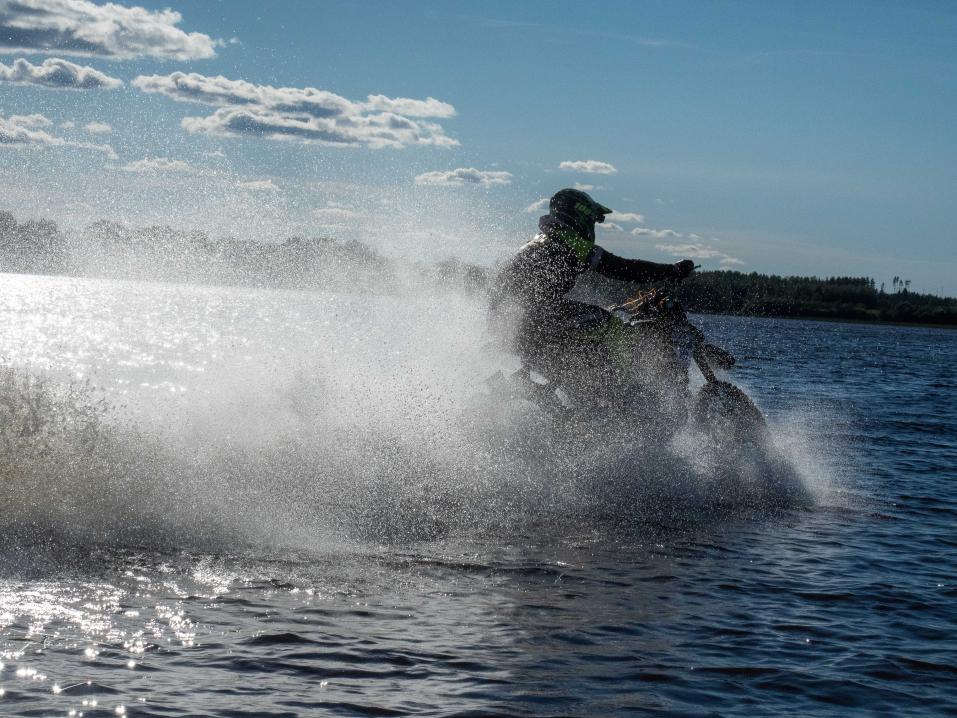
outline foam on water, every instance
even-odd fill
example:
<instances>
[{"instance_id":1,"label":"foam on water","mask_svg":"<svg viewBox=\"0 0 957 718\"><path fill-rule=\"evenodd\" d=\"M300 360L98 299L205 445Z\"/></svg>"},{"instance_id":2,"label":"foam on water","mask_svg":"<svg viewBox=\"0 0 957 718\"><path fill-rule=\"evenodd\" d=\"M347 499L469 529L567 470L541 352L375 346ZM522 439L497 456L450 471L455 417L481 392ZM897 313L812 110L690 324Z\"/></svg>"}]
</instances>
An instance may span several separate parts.
<instances>
[{"instance_id":1,"label":"foam on water","mask_svg":"<svg viewBox=\"0 0 957 718\"><path fill-rule=\"evenodd\" d=\"M3 277L4 330L21 337L20 369L6 369L2 379L4 421L0 459L4 528L31 542L62 539L130 545L191 546L223 551L243 544L321 547L344 541L398 541L462 534L558 532L605 525L690 527L728 513L763 514L810 500L803 477L814 464L796 461L794 431L787 445L730 447L687 434L662 447L654 426L604 434L594 431L562 436L527 404L502 402L487 395L483 380L509 359L489 349L482 298L438 288L401 297L288 292L29 277ZM52 325L68 306L96 308ZM68 378L77 373L93 374L93 385L80 387ZM24 311L35 318L25 326L15 318Z\"/></svg>"}]
</instances>

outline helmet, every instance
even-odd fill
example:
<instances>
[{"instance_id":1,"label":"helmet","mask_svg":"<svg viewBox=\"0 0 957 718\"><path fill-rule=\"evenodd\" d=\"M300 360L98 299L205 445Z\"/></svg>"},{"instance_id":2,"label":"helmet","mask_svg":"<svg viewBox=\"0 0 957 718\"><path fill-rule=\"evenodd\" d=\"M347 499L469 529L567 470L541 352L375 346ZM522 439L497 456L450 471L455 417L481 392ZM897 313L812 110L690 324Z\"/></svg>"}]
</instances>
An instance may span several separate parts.
<instances>
[{"instance_id":1,"label":"helmet","mask_svg":"<svg viewBox=\"0 0 957 718\"><path fill-rule=\"evenodd\" d=\"M588 237L594 241L594 224L603 222L606 215L612 213L611 209L599 203L586 193L575 189L567 188L559 191L552 196L549 202L549 213L563 222L570 225L582 235Z\"/></svg>"}]
</instances>

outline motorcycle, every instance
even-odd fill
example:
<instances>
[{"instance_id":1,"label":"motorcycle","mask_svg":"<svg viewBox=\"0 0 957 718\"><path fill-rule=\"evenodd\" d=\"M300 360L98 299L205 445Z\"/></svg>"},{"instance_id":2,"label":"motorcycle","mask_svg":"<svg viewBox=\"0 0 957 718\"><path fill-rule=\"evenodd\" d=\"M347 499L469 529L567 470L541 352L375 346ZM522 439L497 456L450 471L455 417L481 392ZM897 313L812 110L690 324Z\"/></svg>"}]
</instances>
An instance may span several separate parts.
<instances>
[{"instance_id":1,"label":"motorcycle","mask_svg":"<svg viewBox=\"0 0 957 718\"><path fill-rule=\"evenodd\" d=\"M613 393L615 400L598 405L581 399L581 394L560 379L561 373L554 365L533 366L528 364L511 373L497 372L487 380L493 394L507 400L524 400L533 404L559 426L579 427L583 424L607 423L622 428L637 424L650 425L659 436L672 436L686 426L709 435L719 444L729 440L742 444L767 439L768 427L764 416L748 395L735 385L718 377L717 373L731 370L737 362L731 353L707 341L702 331L690 321L684 308L663 286L639 292L624 301L606 308L617 325L617 358L622 361L615 372L619 382ZM705 383L694 393L690 387L690 372L692 364L700 371ZM608 374L608 367L599 367L595 370Z\"/></svg>"}]
</instances>

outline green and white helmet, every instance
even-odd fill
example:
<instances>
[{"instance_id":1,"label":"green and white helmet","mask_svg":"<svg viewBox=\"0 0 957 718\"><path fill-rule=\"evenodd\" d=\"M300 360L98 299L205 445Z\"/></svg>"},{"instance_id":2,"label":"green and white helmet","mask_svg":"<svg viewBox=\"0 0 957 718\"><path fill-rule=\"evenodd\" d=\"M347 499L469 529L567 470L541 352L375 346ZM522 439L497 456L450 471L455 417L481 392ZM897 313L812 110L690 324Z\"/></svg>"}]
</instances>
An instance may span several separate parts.
<instances>
[{"instance_id":1,"label":"green and white helmet","mask_svg":"<svg viewBox=\"0 0 957 718\"><path fill-rule=\"evenodd\" d=\"M571 188L567 188L559 191L550 198L549 205L550 214L573 228L586 237L594 238L594 224L603 222L606 215L610 214L613 210L599 203L585 192Z\"/></svg>"}]
</instances>

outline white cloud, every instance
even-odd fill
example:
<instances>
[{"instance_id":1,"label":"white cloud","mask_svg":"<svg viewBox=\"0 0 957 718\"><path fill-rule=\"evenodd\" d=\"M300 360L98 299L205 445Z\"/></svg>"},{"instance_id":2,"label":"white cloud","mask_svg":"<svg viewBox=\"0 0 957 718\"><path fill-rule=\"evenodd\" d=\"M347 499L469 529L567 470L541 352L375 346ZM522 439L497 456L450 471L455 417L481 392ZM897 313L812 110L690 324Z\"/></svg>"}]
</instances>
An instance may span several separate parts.
<instances>
[{"instance_id":1,"label":"white cloud","mask_svg":"<svg viewBox=\"0 0 957 718\"><path fill-rule=\"evenodd\" d=\"M698 259L707 259L724 256L721 252L698 244L673 244L671 245L657 244L656 249L670 254L674 256L697 258Z\"/></svg>"},{"instance_id":2,"label":"white cloud","mask_svg":"<svg viewBox=\"0 0 957 718\"><path fill-rule=\"evenodd\" d=\"M624 231L623 227L617 223L607 221L603 223L596 224L596 228L600 230L609 231L613 231L617 232Z\"/></svg>"},{"instance_id":3,"label":"white cloud","mask_svg":"<svg viewBox=\"0 0 957 718\"><path fill-rule=\"evenodd\" d=\"M56 51L60 54L128 59L148 57L183 61L215 57L215 47L221 43L204 34L195 32L188 33L176 27L182 20L182 15L170 9L151 11L141 7L128 7L114 3L98 5L86 0L0 0L0 50L28 52Z\"/></svg>"},{"instance_id":4,"label":"white cloud","mask_svg":"<svg viewBox=\"0 0 957 718\"><path fill-rule=\"evenodd\" d=\"M67 129L67 130L75 128L75 122L71 121L65 121L61 123L60 123L59 127L62 129Z\"/></svg>"},{"instance_id":5,"label":"white cloud","mask_svg":"<svg viewBox=\"0 0 957 718\"><path fill-rule=\"evenodd\" d=\"M660 229L636 228L631 231L631 233L636 236L647 236L656 239L679 239L683 238L683 235L671 229Z\"/></svg>"},{"instance_id":6,"label":"white cloud","mask_svg":"<svg viewBox=\"0 0 957 718\"><path fill-rule=\"evenodd\" d=\"M581 161L562 161L559 166L560 169L574 171L597 174L613 174L617 172L617 168L608 163L595 160L583 160Z\"/></svg>"},{"instance_id":7,"label":"white cloud","mask_svg":"<svg viewBox=\"0 0 957 718\"><path fill-rule=\"evenodd\" d=\"M422 185L449 186L461 186L467 184L478 184L486 187L509 184L512 178L511 173L503 171L483 171L473 168L459 168L451 171L434 171L421 174L415 177L415 183Z\"/></svg>"},{"instance_id":8,"label":"white cloud","mask_svg":"<svg viewBox=\"0 0 957 718\"><path fill-rule=\"evenodd\" d=\"M667 253L673 256L698 259L720 259L720 264L726 267L734 265L743 265L746 263L737 258L724 253L710 246L704 245L698 242L693 243L673 244L655 244L656 249Z\"/></svg>"},{"instance_id":9,"label":"white cloud","mask_svg":"<svg viewBox=\"0 0 957 718\"><path fill-rule=\"evenodd\" d=\"M591 184L583 183L578 183L576 182L573 186L574 189L582 191L591 191L595 189L595 185Z\"/></svg>"},{"instance_id":10,"label":"white cloud","mask_svg":"<svg viewBox=\"0 0 957 718\"><path fill-rule=\"evenodd\" d=\"M627 223L642 223L646 220L643 214L631 212L613 212L607 216L609 219Z\"/></svg>"},{"instance_id":11,"label":"white cloud","mask_svg":"<svg viewBox=\"0 0 957 718\"><path fill-rule=\"evenodd\" d=\"M135 173L193 173L197 170L184 161L162 157L155 158L145 158L140 160L132 161L119 168L123 171Z\"/></svg>"},{"instance_id":12,"label":"white cloud","mask_svg":"<svg viewBox=\"0 0 957 718\"><path fill-rule=\"evenodd\" d=\"M266 179L264 180L253 180L240 182L236 185L243 189L254 191L277 191L281 188L270 179Z\"/></svg>"},{"instance_id":13,"label":"white cloud","mask_svg":"<svg viewBox=\"0 0 957 718\"><path fill-rule=\"evenodd\" d=\"M203 103L215 106L254 106L278 112L310 115L321 118L367 112L380 112L410 117L447 119L456 116L455 107L430 97L425 100L402 98L392 98L382 95L369 95L366 102L354 102L333 92L312 88L277 87L230 79L223 76L207 76L196 73L185 73L177 71L168 75L137 76L132 84L143 92L162 94L178 101Z\"/></svg>"},{"instance_id":14,"label":"white cloud","mask_svg":"<svg viewBox=\"0 0 957 718\"><path fill-rule=\"evenodd\" d=\"M327 117L349 113L356 107L355 103L334 93L313 88L290 88L259 85L242 80L234 80L221 76L207 76L196 73L185 73L177 71L168 75L137 76L131 83L143 92L161 94L178 101L201 103L216 106L248 106L299 114L308 114L317 117Z\"/></svg>"},{"instance_id":15,"label":"white cloud","mask_svg":"<svg viewBox=\"0 0 957 718\"><path fill-rule=\"evenodd\" d=\"M175 72L169 75L137 76L132 84L145 93L161 94L177 101L198 103L220 107L208 117L185 117L181 123L189 132L229 136L254 136L328 145L402 148L411 145L456 146L459 142L447 136L439 124L409 118L447 118L455 115L452 105L430 98L419 100L370 95L366 102L355 102L331 92L314 88L295 88L258 85L242 80L233 80L220 76L211 77L193 73Z\"/></svg>"},{"instance_id":16,"label":"white cloud","mask_svg":"<svg viewBox=\"0 0 957 718\"><path fill-rule=\"evenodd\" d=\"M341 203L331 201L327 201L326 206L319 208L313 210L313 214L318 222L319 226L339 228L350 225L356 225L356 222L363 219L363 214L354 208Z\"/></svg>"},{"instance_id":17,"label":"white cloud","mask_svg":"<svg viewBox=\"0 0 957 718\"><path fill-rule=\"evenodd\" d=\"M631 233L636 236L642 237L646 236L658 240L685 240L685 243L675 244L656 244L655 248L673 256L700 259L713 259L720 258L721 265L744 265L743 261L702 243L704 239L701 235L690 233L686 235L669 229L634 228ZM709 239L716 242L721 241L716 237L710 237Z\"/></svg>"},{"instance_id":18,"label":"white cloud","mask_svg":"<svg viewBox=\"0 0 957 718\"><path fill-rule=\"evenodd\" d=\"M51 127L54 123L43 115L38 113L24 116L10 116L7 120L9 124L25 128Z\"/></svg>"},{"instance_id":19,"label":"white cloud","mask_svg":"<svg viewBox=\"0 0 957 718\"><path fill-rule=\"evenodd\" d=\"M54 124L47 118L39 113L26 116L11 116L7 118L0 117L0 148L33 149L48 147L69 147L105 153L111 159L115 159L116 155L111 146L71 141L50 134L42 128L49 128Z\"/></svg>"},{"instance_id":20,"label":"white cloud","mask_svg":"<svg viewBox=\"0 0 957 718\"><path fill-rule=\"evenodd\" d=\"M112 132L112 127L107 123L96 121L85 124L84 128L88 133L95 134L107 134Z\"/></svg>"},{"instance_id":21,"label":"white cloud","mask_svg":"<svg viewBox=\"0 0 957 718\"><path fill-rule=\"evenodd\" d=\"M363 107L369 111L389 112L408 117L440 118L445 119L454 117L456 113L455 108L449 104L428 96L425 101L405 98L390 98L383 95L369 95Z\"/></svg>"},{"instance_id":22,"label":"white cloud","mask_svg":"<svg viewBox=\"0 0 957 718\"><path fill-rule=\"evenodd\" d=\"M39 65L34 65L25 59L21 58L14 61L12 65L0 64L0 83L7 83L23 85L34 85L56 89L80 90L101 89L113 89L124 85L121 80L109 76L93 68L79 65L59 58L48 58Z\"/></svg>"},{"instance_id":23,"label":"white cloud","mask_svg":"<svg viewBox=\"0 0 957 718\"><path fill-rule=\"evenodd\" d=\"M528 213L535 213L540 211L547 210L549 206L549 198L545 197L535 201L524 209Z\"/></svg>"},{"instance_id":24,"label":"white cloud","mask_svg":"<svg viewBox=\"0 0 957 718\"><path fill-rule=\"evenodd\" d=\"M412 145L429 145L441 147L457 146L458 142L446 136L440 126L430 123L418 123L396 115L384 114L337 118L318 118L305 115L289 115L256 108L229 107L221 108L208 117L185 117L180 124L190 133L202 133L220 136L253 136L267 139L297 141L302 143L336 146L367 146L373 149L390 148L400 149Z\"/></svg>"}]
</instances>

